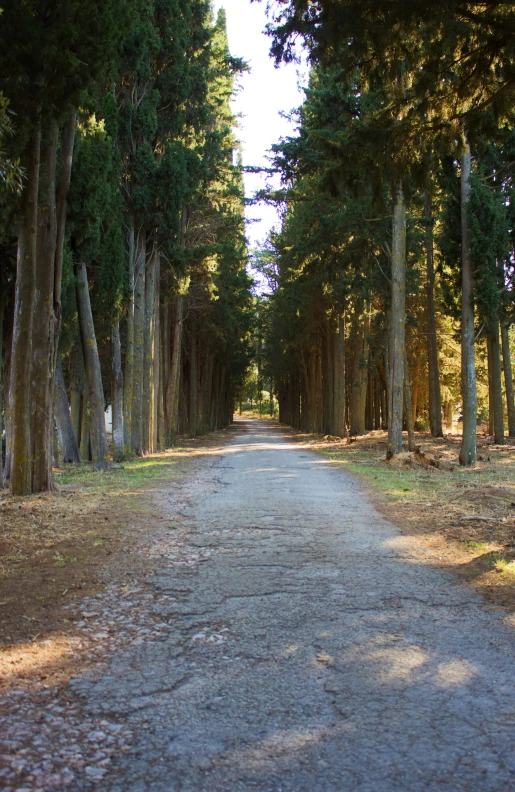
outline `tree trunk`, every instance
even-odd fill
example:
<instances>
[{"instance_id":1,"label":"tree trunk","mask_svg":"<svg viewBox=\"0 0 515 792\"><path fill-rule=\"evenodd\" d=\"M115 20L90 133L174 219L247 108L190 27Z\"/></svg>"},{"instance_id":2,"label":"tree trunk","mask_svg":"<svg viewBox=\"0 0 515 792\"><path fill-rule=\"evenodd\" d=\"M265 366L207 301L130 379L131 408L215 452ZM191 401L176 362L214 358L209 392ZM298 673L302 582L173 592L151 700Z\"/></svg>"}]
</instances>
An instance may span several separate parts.
<instances>
[{"instance_id":1,"label":"tree trunk","mask_svg":"<svg viewBox=\"0 0 515 792\"><path fill-rule=\"evenodd\" d=\"M87 394L87 387L82 397L81 408L80 446L79 447L81 461L88 462L92 460L90 436L91 412Z\"/></svg>"},{"instance_id":2,"label":"tree trunk","mask_svg":"<svg viewBox=\"0 0 515 792\"><path fill-rule=\"evenodd\" d=\"M389 358L390 372L390 389L389 422L387 454L388 459L402 451L403 400L404 380L405 334L406 253L406 209L402 185L398 185L396 189L392 228L392 255L391 270L392 274L391 285L392 290L391 307L391 324Z\"/></svg>"},{"instance_id":3,"label":"tree trunk","mask_svg":"<svg viewBox=\"0 0 515 792\"><path fill-rule=\"evenodd\" d=\"M493 431L495 443L499 445L505 444L502 391L501 376L501 358L498 323L496 321L496 326L494 332L490 334L491 374L492 403L493 411Z\"/></svg>"},{"instance_id":4,"label":"tree trunk","mask_svg":"<svg viewBox=\"0 0 515 792\"><path fill-rule=\"evenodd\" d=\"M493 437L494 431L494 414L493 397L492 374L492 361L491 338L490 334L486 334L487 363L488 398L488 435Z\"/></svg>"},{"instance_id":5,"label":"tree trunk","mask_svg":"<svg viewBox=\"0 0 515 792\"><path fill-rule=\"evenodd\" d=\"M197 354L197 324L194 318L191 324L190 343L190 380L189 429L190 437L197 437L198 392L198 377Z\"/></svg>"},{"instance_id":6,"label":"tree trunk","mask_svg":"<svg viewBox=\"0 0 515 792\"><path fill-rule=\"evenodd\" d=\"M367 380L367 371L366 362L364 354L365 336L365 323L363 322L355 328L353 361L352 368L352 383L350 413L350 432L351 436L362 435L365 431L365 415Z\"/></svg>"},{"instance_id":7,"label":"tree trunk","mask_svg":"<svg viewBox=\"0 0 515 792\"><path fill-rule=\"evenodd\" d=\"M70 387L70 398L71 416L72 424L77 442L80 448L81 438L81 428L82 402L85 395L85 383L84 364L82 352L82 346L79 339L74 348L72 355L71 367L72 369Z\"/></svg>"},{"instance_id":8,"label":"tree trunk","mask_svg":"<svg viewBox=\"0 0 515 792\"><path fill-rule=\"evenodd\" d=\"M62 135L58 184L56 205L57 221L54 275L54 305L55 327L55 352L57 353L61 324L61 291L67 210L67 201L71 177L76 121L76 110L72 108L65 123Z\"/></svg>"},{"instance_id":9,"label":"tree trunk","mask_svg":"<svg viewBox=\"0 0 515 792\"><path fill-rule=\"evenodd\" d=\"M125 456L129 458L132 454L132 416L134 405L134 324L135 258L135 228L134 217L131 212L129 216L128 243L128 286L129 296L127 308L126 335L126 351L125 355L123 404L124 416L124 434Z\"/></svg>"},{"instance_id":10,"label":"tree trunk","mask_svg":"<svg viewBox=\"0 0 515 792\"><path fill-rule=\"evenodd\" d=\"M435 437L443 437L442 418L442 411L439 368L436 319L434 293L435 285L434 262L433 225L432 194L429 188L425 194L424 208L425 212L426 230L425 236L426 240L426 272L427 276L426 291L427 335L428 368L429 372L429 418L431 435Z\"/></svg>"},{"instance_id":11,"label":"tree trunk","mask_svg":"<svg viewBox=\"0 0 515 792\"><path fill-rule=\"evenodd\" d=\"M409 373L406 350L405 349L404 354L404 413L406 421L408 436L408 451L413 452L415 449L415 444L414 427L413 414Z\"/></svg>"},{"instance_id":12,"label":"tree trunk","mask_svg":"<svg viewBox=\"0 0 515 792\"><path fill-rule=\"evenodd\" d=\"M159 349L159 391L158 414L158 442L160 451L165 451L166 447L166 427L165 404L165 385L166 381L165 377L165 346L161 341ZM163 326L163 318L160 312L160 326ZM168 350L166 352L168 355Z\"/></svg>"},{"instance_id":13,"label":"tree trunk","mask_svg":"<svg viewBox=\"0 0 515 792\"><path fill-rule=\"evenodd\" d=\"M137 456L141 456L143 452L143 393L145 342L145 280L146 248L145 231L140 228L136 250L134 311L134 364L132 426L132 451Z\"/></svg>"},{"instance_id":14,"label":"tree trunk","mask_svg":"<svg viewBox=\"0 0 515 792\"><path fill-rule=\"evenodd\" d=\"M515 406L513 380L511 358L509 338L509 327L505 322L501 322L501 331L504 375L505 381L508 421L508 431L510 437L515 437Z\"/></svg>"},{"instance_id":15,"label":"tree trunk","mask_svg":"<svg viewBox=\"0 0 515 792\"><path fill-rule=\"evenodd\" d=\"M92 314L89 293L86 264L83 262L75 264L76 290L80 334L84 358L85 373L88 393L89 428L92 461L97 469L107 468L107 441L105 423L105 407L100 363Z\"/></svg>"},{"instance_id":16,"label":"tree trunk","mask_svg":"<svg viewBox=\"0 0 515 792\"><path fill-rule=\"evenodd\" d=\"M80 458L78 446L71 418L70 409L63 374L61 357L58 355L56 367L56 377L54 398L55 404L54 408L59 448L61 458L64 463L75 463L80 462Z\"/></svg>"},{"instance_id":17,"label":"tree trunk","mask_svg":"<svg viewBox=\"0 0 515 792\"><path fill-rule=\"evenodd\" d=\"M142 416L142 452L147 455L152 449L152 431L154 392L154 363L153 359L154 347L154 331L155 325L154 320L155 298L155 267L156 257L153 251L146 261L145 270L144 348L143 361Z\"/></svg>"},{"instance_id":18,"label":"tree trunk","mask_svg":"<svg viewBox=\"0 0 515 792\"><path fill-rule=\"evenodd\" d=\"M4 367L4 356L3 352L4 346L3 328L5 307L5 292L2 274L0 269L0 487L2 486L3 474L3 464L4 460L3 449L4 424L5 392L4 384L5 380Z\"/></svg>"},{"instance_id":19,"label":"tree trunk","mask_svg":"<svg viewBox=\"0 0 515 792\"><path fill-rule=\"evenodd\" d=\"M12 493L19 496L31 494L32 490L31 401L31 372L33 324L35 297L39 176L40 167L41 127L39 119L36 128L27 146L26 181L22 198L21 217L18 240L16 281L9 399L10 465L9 475Z\"/></svg>"},{"instance_id":20,"label":"tree trunk","mask_svg":"<svg viewBox=\"0 0 515 792\"><path fill-rule=\"evenodd\" d=\"M113 450L114 460L118 462L124 458L125 447L124 436L123 385L123 380L121 347L119 322L118 320L112 325L111 336L111 395L112 417Z\"/></svg>"},{"instance_id":21,"label":"tree trunk","mask_svg":"<svg viewBox=\"0 0 515 792\"><path fill-rule=\"evenodd\" d=\"M181 353L182 345L182 325L183 299L182 294L178 294L175 299L173 313L172 348L169 377L166 388L166 396L165 409L167 428L167 436L168 442L171 446L175 441L177 429L179 394Z\"/></svg>"},{"instance_id":22,"label":"tree trunk","mask_svg":"<svg viewBox=\"0 0 515 792\"><path fill-rule=\"evenodd\" d=\"M162 402L161 375L161 359L162 353L160 319L160 256L158 252L155 257L154 274L154 297L153 320L153 343L152 356L153 396L151 408L151 439L150 448L151 452L157 451L159 447L160 432L159 428L160 416L163 414L161 406Z\"/></svg>"},{"instance_id":23,"label":"tree trunk","mask_svg":"<svg viewBox=\"0 0 515 792\"><path fill-rule=\"evenodd\" d=\"M461 162L461 217L462 239L462 289L461 324L462 344L461 375L463 410L463 433L459 459L462 466L470 466L476 463L477 402L474 331L474 280L469 238L468 209L471 188L470 183L471 159L470 147L467 142Z\"/></svg>"},{"instance_id":24,"label":"tree trunk","mask_svg":"<svg viewBox=\"0 0 515 792\"><path fill-rule=\"evenodd\" d=\"M39 188L38 222L36 268L36 291L34 309L37 322L33 325L31 382L32 493L51 490L52 485L54 378L54 364L56 333L56 325L54 312L55 262L57 234L56 179L58 132L57 122L53 121L49 125L42 147Z\"/></svg>"},{"instance_id":25,"label":"tree trunk","mask_svg":"<svg viewBox=\"0 0 515 792\"><path fill-rule=\"evenodd\" d=\"M346 394L345 371L345 319L343 314L340 314L338 322L338 338L337 342L338 356L338 363L336 375L338 379L338 393L337 416L337 426L336 433L338 437L345 437L345 410Z\"/></svg>"},{"instance_id":26,"label":"tree trunk","mask_svg":"<svg viewBox=\"0 0 515 792\"><path fill-rule=\"evenodd\" d=\"M390 336L391 318L390 311L386 312L387 327L384 338L384 354L385 392L386 405L383 414L383 428L388 431L389 425L391 398L391 388L390 363Z\"/></svg>"},{"instance_id":27,"label":"tree trunk","mask_svg":"<svg viewBox=\"0 0 515 792\"><path fill-rule=\"evenodd\" d=\"M383 390L379 376L376 374L374 378L374 388L375 392L374 397L374 430L381 430L381 414L382 398Z\"/></svg>"},{"instance_id":28,"label":"tree trunk","mask_svg":"<svg viewBox=\"0 0 515 792\"><path fill-rule=\"evenodd\" d=\"M334 428L334 342L333 323L331 317L327 317L325 323L325 336L323 365L324 369L323 375L324 385L324 434L334 434Z\"/></svg>"}]
</instances>

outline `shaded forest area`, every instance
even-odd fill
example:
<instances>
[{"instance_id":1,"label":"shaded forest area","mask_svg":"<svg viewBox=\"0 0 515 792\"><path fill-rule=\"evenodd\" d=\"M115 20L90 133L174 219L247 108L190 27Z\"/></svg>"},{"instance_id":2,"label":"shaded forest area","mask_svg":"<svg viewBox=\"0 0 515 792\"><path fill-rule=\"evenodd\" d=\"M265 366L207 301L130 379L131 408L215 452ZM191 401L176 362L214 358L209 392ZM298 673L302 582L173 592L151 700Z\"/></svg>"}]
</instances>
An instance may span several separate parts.
<instances>
[{"instance_id":1,"label":"shaded forest area","mask_svg":"<svg viewBox=\"0 0 515 792\"><path fill-rule=\"evenodd\" d=\"M256 265L270 286L271 296L260 307L261 336L265 352L264 382L274 381L281 421L304 431L351 438L371 430L388 430L387 457L403 452L403 429L413 452L417 428L439 438L445 431L461 433L460 464L471 467L477 462L477 424L500 445L515 434L512 357L514 336L515 156L514 110L515 90L515 12L511 4L450 2L376 2L372 0L291 0L278 6L268 28L277 62L296 59L301 39L312 64L305 102L294 114L298 133L274 146L273 166L282 176L283 189L263 191L261 198L284 206L283 224L256 258Z\"/></svg>"},{"instance_id":2,"label":"shaded forest area","mask_svg":"<svg viewBox=\"0 0 515 792\"><path fill-rule=\"evenodd\" d=\"M101 2L17 3L4 1L0 22L0 429L3 476L15 496L51 490L53 462L91 461L96 467L170 447L178 432L195 436L227 425L232 417L234 394L240 385L249 360L252 311L244 226L241 160L230 103L237 78L248 66L229 54L224 11L215 20L209 0L108 0ZM113 448L108 448L104 410L111 408Z\"/></svg>"}]
</instances>

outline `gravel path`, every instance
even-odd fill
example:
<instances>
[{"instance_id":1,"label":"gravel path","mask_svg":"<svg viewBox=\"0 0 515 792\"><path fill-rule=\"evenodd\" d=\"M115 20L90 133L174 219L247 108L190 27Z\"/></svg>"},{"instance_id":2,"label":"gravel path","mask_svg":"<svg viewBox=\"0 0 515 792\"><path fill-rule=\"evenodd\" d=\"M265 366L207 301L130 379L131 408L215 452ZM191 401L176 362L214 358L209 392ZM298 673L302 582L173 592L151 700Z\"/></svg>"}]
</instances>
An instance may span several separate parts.
<instances>
[{"instance_id":1,"label":"gravel path","mask_svg":"<svg viewBox=\"0 0 515 792\"><path fill-rule=\"evenodd\" d=\"M200 475L194 495L183 508L181 528L172 534L181 547L179 555L162 542L156 550L154 571L130 596L153 624L120 647L107 665L73 681L67 695L94 733L111 736L112 753L78 773L69 765L66 789L124 792L417 792L464 790L471 792L515 790L515 685L513 625L505 613L487 608L476 594L445 573L423 564L408 541L375 511L356 482L318 456L285 438L278 427L262 422L243 423L221 456ZM118 751L116 728L125 735Z\"/></svg>"}]
</instances>

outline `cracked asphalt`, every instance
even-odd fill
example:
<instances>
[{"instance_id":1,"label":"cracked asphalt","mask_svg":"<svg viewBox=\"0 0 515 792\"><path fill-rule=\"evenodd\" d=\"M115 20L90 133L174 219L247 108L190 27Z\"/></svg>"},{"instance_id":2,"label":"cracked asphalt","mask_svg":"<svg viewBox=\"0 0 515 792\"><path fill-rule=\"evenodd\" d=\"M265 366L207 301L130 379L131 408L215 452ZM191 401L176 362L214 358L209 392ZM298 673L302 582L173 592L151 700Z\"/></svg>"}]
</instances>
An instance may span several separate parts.
<instances>
[{"instance_id":1,"label":"cracked asphalt","mask_svg":"<svg viewBox=\"0 0 515 792\"><path fill-rule=\"evenodd\" d=\"M197 553L199 563L176 566L163 557L145 583L154 617L171 628L158 640L140 642L116 653L107 667L72 681L73 694L81 699L88 717L124 723L134 736L131 750L118 755L100 787L107 792L384 792L462 790L473 792L515 790L515 704L514 629L506 613L487 607L477 594L449 575L422 562L408 539L376 512L355 480L288 438L276 424L243 421L222 453L201 475L199 493L185 509L188 548ZM166 510L166 492L160 505Z\"/></svg>"}]
</instances>

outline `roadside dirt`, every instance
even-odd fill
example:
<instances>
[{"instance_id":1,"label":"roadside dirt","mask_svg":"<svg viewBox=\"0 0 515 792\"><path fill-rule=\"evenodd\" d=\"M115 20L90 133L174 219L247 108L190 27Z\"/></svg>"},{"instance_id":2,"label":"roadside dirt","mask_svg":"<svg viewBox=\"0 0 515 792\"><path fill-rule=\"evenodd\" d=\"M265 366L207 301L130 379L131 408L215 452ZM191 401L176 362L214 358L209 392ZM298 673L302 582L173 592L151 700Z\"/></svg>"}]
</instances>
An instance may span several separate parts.
<instances>
[{"instance_id":1,"label":"roadside dirt","mask_svg":"<svg viewBox=\"0 0 515 792\"><path fill-rule=\"evenodd\" d=\"M182 438L180 447L142 460L115 466L105 474L95 473L86 466L56 471L56 487L53 493L27 498L13 498L0 489L0 688L13 685L52 685L64 683L80 667L98 660L93 641L88 652L74 652L73 645L78 623L72 609L75 603L93 598L100 591L113 586L123 586L140 576L150 561L145 550L150 524L169 528L170 516L156 513L156 494L164 487L177 493L187 476L191 476L208 455L215 455L232 433L228 430L192 440ZM180 510L180 499L178 495L176 505Z\"/></svg>"}]
</instances>

